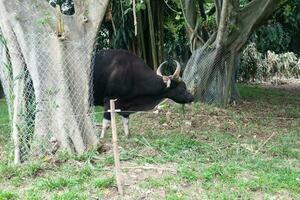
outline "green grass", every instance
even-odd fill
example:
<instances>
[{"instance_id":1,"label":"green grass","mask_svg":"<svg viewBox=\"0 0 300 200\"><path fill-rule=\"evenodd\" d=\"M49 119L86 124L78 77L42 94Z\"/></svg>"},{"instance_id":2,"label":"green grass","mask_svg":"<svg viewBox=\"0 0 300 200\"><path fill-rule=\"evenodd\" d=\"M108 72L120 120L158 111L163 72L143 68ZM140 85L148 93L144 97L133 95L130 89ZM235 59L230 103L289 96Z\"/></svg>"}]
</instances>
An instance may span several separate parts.
<instances>
[{"instance_id":1,"label":"green grass","mask_svg":"<svg viewBox=\"0 0 300 200\"><path fill-rule=\"evenodd\" d=\"M5 146L9 140L10 136L9 138L10 129L9 118L7 107L4 99L0 99L0 146Z\"/></svg>"},{"instance_id":2,"label":"green grass","mask_svg":"<svg viewBox=\"0 0 300 200\"><path fill-rule=\"evenodd\" d=\"M59 190L65 188L71 187L77 185L78 185L82 182L80 180L71 178L61 177L59 178L46 178L41 181L37 184L37 187L43 190L48 190L50 191L55 190Z\"/></svg>"},{"instance_id":3,"label":"green grass","mask_svg":"<svg viewBox=\"0 0 300 200\"><path fill-rule=\"evenodd\" d=\"M89 199L86 196L82 195L77 191L71 190L72 191L68 191L61 193L63 194L55 194L53 198L53 200L84 200Z\"/></svg>"},{"instance_id":4,"label":"green grass","mask_svg":"<svg viewBox=\"0 0 300 200\"><path fill-rule=\"evenodd\" d=\"M110 178L99 179L95 180L94 183L94 187L97 188L103 189L111 187L115 185L115 178L113 177L108 177Z\"/></svg>"},{"instance_id":5,"label":"green grass","mask_svg":"<svg viewBox=\"0 0 300 200\"><path fill-rule=\"evenodd\" d=\"M238 105L225 108L220 108L199 103L186 107L183 114L181 106L167 104L159 114L146 113L132 115L131 125L131 138L125 138L120 120L118 117L118 124L121 165L125 167L123 171L125 198L130 199L139 199L147 194L149 199L164 199L168 200L189 199L300 199L300 94L279 90L262 88L258 86L239 85L242 100ZM111 133L106 134L104 142L108 149L102 153L92 150L79 155L72 155L62 150L53 158L24 163L20 166L11 165L11 147L9 143L9 125L6 129L1 129L0 139L0 199L78 199L89 199L93 198L106 199L117 198L116 184L114 179L113 160L111 149ZM2 123L8 123L8 115L4 102L0 100L0 119ZM95 113L96 122L101 122L102 114ZM101 112L101 107L96 109Z\"/></svg>"},{"instance_id":6,"label":"green grass","mask_svg":"<svg viewBox=\"0 0 300 200\"><path fill-rule=\"evenodd\" d=\"M18 197L15 193L8 191L1 191L0 189L0 200L12 200L17 198Z\"/></svg>"}]
</instances>

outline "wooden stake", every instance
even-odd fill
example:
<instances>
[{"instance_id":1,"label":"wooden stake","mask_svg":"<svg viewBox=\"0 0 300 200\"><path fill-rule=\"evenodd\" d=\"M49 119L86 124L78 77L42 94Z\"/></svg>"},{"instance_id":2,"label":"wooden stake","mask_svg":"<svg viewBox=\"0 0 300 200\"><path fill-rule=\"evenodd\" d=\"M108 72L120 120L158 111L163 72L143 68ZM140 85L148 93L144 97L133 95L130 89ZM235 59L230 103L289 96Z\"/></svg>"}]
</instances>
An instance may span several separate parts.
<instances>
[{"instance_id":1,"label":"wooden stake","mask_svg":"<svg viewBox=\"0 0 300 200\"><path fill-rule=\"evenodd\" d=\"M113 150L114 154L115 168L116 179L117 183L118 191L120 195L123 195L122 180L121 175L120 164L118 147L117 138L117 132L116 123L115 112L116 114L115 107L115 101L117 100L110 100L110 108L111 120L112 136Z\"/></svg>"},{"instance_id":2,"label":"wooden stake","mask_svg":"<svg viewBox=\"0 0 300 200\"><path fill-rule=\"evenodd\" d=\"M56 12L57 22L56 29L57 35L58 37L62 37L63 35L64 30L63 17L62 17L60 5L56 5Z\"/></svg>"}]
</instances>

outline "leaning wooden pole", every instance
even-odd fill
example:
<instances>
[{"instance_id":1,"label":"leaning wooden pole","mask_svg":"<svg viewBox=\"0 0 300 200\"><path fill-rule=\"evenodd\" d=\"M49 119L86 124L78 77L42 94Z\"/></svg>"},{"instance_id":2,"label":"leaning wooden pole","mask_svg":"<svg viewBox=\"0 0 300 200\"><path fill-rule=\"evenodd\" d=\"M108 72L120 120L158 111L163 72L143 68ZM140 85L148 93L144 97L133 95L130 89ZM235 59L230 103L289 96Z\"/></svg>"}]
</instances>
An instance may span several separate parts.
<instances>
[{"instance_id":1,"label":"leaning wooden pole","mask_svg":"<svg viewBox=\"0 0 300 200\"><path fill-rule=\"evenodd\" d=\"M120 163L118 147L117 136L116 121L115 112L116 114L115 105L115 101L117 100L110 100L110 110L111 118L112 136L113 150L114 154L115 168L115 172L117 185L119 194L123 196L122 180L121 176Z\"/></svg>"}]
</instances>

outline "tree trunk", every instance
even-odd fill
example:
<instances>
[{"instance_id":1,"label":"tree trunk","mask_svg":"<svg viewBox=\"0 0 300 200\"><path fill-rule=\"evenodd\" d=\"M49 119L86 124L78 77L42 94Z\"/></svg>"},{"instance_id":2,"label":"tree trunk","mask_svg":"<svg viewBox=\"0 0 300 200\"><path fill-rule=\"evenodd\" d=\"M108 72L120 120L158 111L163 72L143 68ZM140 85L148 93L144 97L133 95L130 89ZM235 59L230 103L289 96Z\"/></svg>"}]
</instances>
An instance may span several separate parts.
<instances>
[{"instance_id":1,"label":"tree trunk","mask_svg":"<svg viewBox=\"0 0 300 200\"><path fill-rule=\"evenodd\" d=\"M158 64L157 57L156 42L155 37L154 24L153 20L151 4L150 0L146 0L148 15L149 30L150 40L151 48L152 58L152 62L154 71L156 71Z\"/></svg>"},{"instance_id":2,"label":"tree trunk","mask_svg":"<svg viewBox=\"0 0 300 200\"><path fill-rule=\"evenodd\" d=\"M203 39L199 36L198 31L199 28L201 28L200 25L200 19L198 16L198 11L196 6L196 2L193 0L181 0L181 4L184 15L185 21L186 23L187 35L189 39L191 53L199 47L204 45L204 43Z\"/></svg>"},{"instance_id":3,"label":"tree trunk","mask_svg":"<svg viewBox=\"0 0 300 200\"><path fill-rule=\"evenodd\" d=\"M159 1L157 1L155 5L156 7L156 9L154 13L157 13L155 17L156 24L157 30L156 29L157 47L157 57L158 63L162 63L164 60L164 23L163 25L164 20L164 16L163 14L165 10L163 4L163 2Z\"/></svg>"},{"instance_id":4,"label":"tree trunk","mask_svg":"<svg viewBox=\"0 0 300 200\"><path fill-rule=\"evenodd\" d=\"M75 1L75 10L76 12L74 16L64 16L65 31L64 38L59 38L54 34L55 26L55 10L50 7L46 1L22 2L15 0L10 1L0 0L0 24L3 34L7 41L10 58L13 68L13 74L18 74L20 71L25 69L21 66L26 66L33 84L34 100L36 104L35 115L35 120L31 127L32 127L34 135L32 140L28 141L31 145L31 153L36 154L51 152L60 147L72 151L80 153L93 146L97 143L96 133L90 115L90 91L91 66L93 47L94 43L101 21L103 18L108 4L108 0L99 1L95 0L88 1ZM17 119L20 114L19 107L22 107L22 103L28 94L22 95L22 88L24 91L24 84L20 83L19 87L14 86L13 124L19 125L23 119ZM32 130L21 130L27 134ZM15 55L13 52L19 52Z\"/></svg>"},{"instance_id":5,"label":"tree trunk","mask_svg":"<svg viewBox=\"0 0 300 200\"><path fill-rule=\"evenodd\" d=\"M215 0L216 12L219 27L217 32L211 36L204 46L201 47L194 51L188 62L182 78L187 84L188 88L195 94L197 100L226 105L232 97L232 88L234 88L232 84L235 71L235 58L245 44L251 32L266 20L278 6L280 2L279 0L253 0L241 9L238 5L237 7L238 1L234 0Z\"/></svg>"},{"instance_id":6,"label":"tree trunk","mask_svg":"<svg viewBox=\"0 0 300 200\"><path fill-rule=\"evenodd\" d=\"M141 58L142 56L144 60L147 64L147 54L145 44L144 32L143 21L142 14L141 12L143 11L139 11L137 14L138 31L139 33L137 37L138 37L139 43L139 47L141 50L142 54Z\"/></svg>"}]
</instances>

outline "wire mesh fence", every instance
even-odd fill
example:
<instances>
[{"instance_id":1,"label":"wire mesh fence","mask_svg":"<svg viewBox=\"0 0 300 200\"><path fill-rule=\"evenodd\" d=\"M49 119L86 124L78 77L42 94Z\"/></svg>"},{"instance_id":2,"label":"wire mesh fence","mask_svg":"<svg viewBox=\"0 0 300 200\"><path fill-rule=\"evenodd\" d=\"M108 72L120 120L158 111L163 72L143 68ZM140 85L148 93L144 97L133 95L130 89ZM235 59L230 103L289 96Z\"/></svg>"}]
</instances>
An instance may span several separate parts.
<instances>
[{"instance_id":1,"label":"wire mesh fence","mask_svg":"<svg viewBox=\"0 0 300 200\"><path fill-rule=\"evenodd\" d=\"M93 56L92 50L94 45L94 38L88 36L77 41L72 42L68 41L62 42L57 42L56 46L50 38L56 37L47 33L29 34L24 37L24 41L27 41L27 50L21 49L18 42L14 42L14 33L5 33L12 38L6 38L2 37L0 45L1 52L0 61L0 76L3 86L8 110L7 117L2 126L9 126L14 143L15 152L18 154L20 160L24 160L32 156L41 155L47 153L53 153L58 146L66 148L80 152L87 148L86 144L95 139L90 136L92 131L95 136L96 132L92 111L92 72L91 68L92 64ZM5 123L9 120L9 125ZM77 142L77 146L72 144Z\"/></svg>"},{"instance_id":2,"label":"wire mesh fence","mask_svg":"<svg viewBox=\"0 0 300 200\"><path fill-rule=\"evenodd\" d=\"M221 104L220 100L222 100L226 94L226 87L230 85L230 82L235 81L235 71L231 74L230 69L235 70L234 68L235 67L234 63L229 63L229 59L231 55L230 49L217 49L214 44L210 46L204 46L195 50L192 55L188 62L185 70L183 75L183 79L194 94L199 99L206 102L211 103Z\"/></svg>"}]
</instances>

